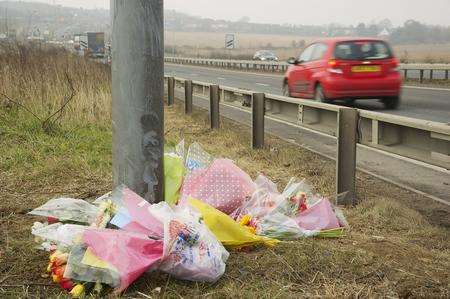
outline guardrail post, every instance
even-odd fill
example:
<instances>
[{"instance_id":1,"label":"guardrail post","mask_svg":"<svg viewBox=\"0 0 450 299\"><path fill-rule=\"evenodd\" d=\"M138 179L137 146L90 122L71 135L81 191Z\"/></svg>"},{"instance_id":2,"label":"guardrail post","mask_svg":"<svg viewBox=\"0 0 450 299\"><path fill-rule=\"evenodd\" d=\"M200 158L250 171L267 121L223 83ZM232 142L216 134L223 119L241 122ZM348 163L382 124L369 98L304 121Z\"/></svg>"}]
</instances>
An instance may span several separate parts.
<instances>
[{"instance_id":1,"label":"guardrail post","mask_svg":"<svg viewBox=\"0 0 450 299\"><path fill-rule=\"evenodd\" d=\"M175 78L173 77L168 77L168 106L172 106L174 103L174 96L175 82Z\"/></svg>"},{"instance_id":2,"label":"guardrail post","mask_svg":"<svg viewBox=\"0 0 450 299\"><path fill-rule=\"evenodd\" d=\"M431 68L430 73L430 80L433 80L433 71Z\"/></svg>"},{"instance_id":3,"label":"guardrail post","mask_svg":"<svg viewBox=\"0 0 450 299\"><path fill-rule=\"evenodd\" d=\"M219 86L217 85L210 85L210 121L211 129L219 129L220 125L219 117L219 97L220 99L219 91Z\"/></svg>"},{"instance_id":4,"label":"guardrail post","mask_svg":"<svg viewBox=\"0 0 450 299\"><path fill-rule=\"evenodd\" d=\"M185 92L185 114L191 114L193 109L192 107L193 105L193 95L192 80L185 80L184 84Z\"/></svg>"},{"instance_id":5,"label":"guardrail post","mask_svg":"<svg viewBox=\"0 0 450 299\"><path fill-rule=\"evenodd\" d=\"M253 149L262 149L264 146L264 138L265 126L264 122L265 106L265 93L253 93L252 98L252 145Z\"/></svg>"},{"instance_id":6,"label":"guardrail post","mask_svg":"<svg viewBox=\"0 0 450 299\"><path fill-rule=\"evenodd\" d=\"M424 70L422 70L424 69L420 70L420 83L423 83L424 74Z\"/></svg>"},{"instance_id":7,"label":"guardrail post","mask_svg":"<svg viewBox=\"0 0 450 299\"><path fill-rule=\"evenodd\" d=\"M445 80L449 80L449 70L445 70Z\"/></svg>"},{"instance_id":8,"label":"guardrail post","mask_svg":"<svg viewBox=\"0 0 450 299\"><path fill-rule=\"evenodd\" d=\"M338 204L343 204L347 205L356 203L356 189L355 185L356 167L356 155L357 133L358 113L356 109L350 108L340 108L338 114L338 125L337 148L336 184L336 191Z\"/></svg>"},{"instance_id":9,"label":"guardrail post","mask_svg":"<svg viewBox=\"0 0 450 299\"><path fill-rule=\"evenodd\" d=\"M408 69L404 69L404 78L407 79L408 77Z\"/></svg>"}]
</instances>

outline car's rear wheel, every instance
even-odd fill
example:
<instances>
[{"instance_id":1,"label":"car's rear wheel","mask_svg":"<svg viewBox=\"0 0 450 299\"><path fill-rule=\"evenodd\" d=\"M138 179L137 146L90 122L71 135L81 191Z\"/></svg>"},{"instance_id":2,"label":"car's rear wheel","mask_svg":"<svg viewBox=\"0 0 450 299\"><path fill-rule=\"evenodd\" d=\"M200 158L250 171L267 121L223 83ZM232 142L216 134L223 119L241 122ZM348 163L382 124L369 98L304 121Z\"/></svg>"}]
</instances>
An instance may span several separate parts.
<instances>
[{"instance_id":1,"label":"car's rear wheel","mask_svg":"<svg viewBox=\"0 0 450 299\"><path fill-rule=\"evenodd\" d=\"M319 84L318 83L315 89L314 100L318 102L327 103L328 101L323 90L322 86Z\"/></svg>"},{"instance_id":2,"label":"car's rear wheel","mask_svg":"<svg viewBox=\"0 0 450 299\"><path fill-rule=\"evenodd\" d=\"M393 97L389 97L382 99L382 101L384 105L387 109L396 109L399 107L400 103L400 96L397 96Z\"/></svg>"},{"instance_id":3,"label":"car's rear wheel","mask_svg":"<svg viewBox=\"0 0 450 299\"><path fill-rule=\"evenodd\" d=\"M284 82L282 92L283 92L283 96L287 97L291 97L288 84L287 82Z\"/></svg>"},{"instance_id":4,"label":"car's rear wheel","mask_svg":"<svg viewBox=\"0 0 450 299\"><path fill-rule=\"evenodd\" d=\"M351 99L347 99L346 102L348 105L354 106L356 101L355 99L349 98Z\"/></svg>"}]
</instances>

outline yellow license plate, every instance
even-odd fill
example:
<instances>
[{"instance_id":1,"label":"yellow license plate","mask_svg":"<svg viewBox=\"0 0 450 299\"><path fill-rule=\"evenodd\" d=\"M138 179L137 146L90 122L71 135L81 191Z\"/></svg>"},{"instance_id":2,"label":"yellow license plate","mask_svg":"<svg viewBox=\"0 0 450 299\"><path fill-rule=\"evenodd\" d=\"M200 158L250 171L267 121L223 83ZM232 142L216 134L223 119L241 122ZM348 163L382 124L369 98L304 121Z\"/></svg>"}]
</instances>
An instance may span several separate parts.
<instances>
[{"instance_id":1,"label":"yellow license plate","mask_svg":"<svg viewBox=\"0 0 450 299\"><path fill-rule=\"evenodd\" d=\"M352 72L357 73L366 73L375 72L379 72L381 71L381 67L379 66L362 65L360 65L362 66L354 66L351 68Z\"/></svg>"}]
</instances>

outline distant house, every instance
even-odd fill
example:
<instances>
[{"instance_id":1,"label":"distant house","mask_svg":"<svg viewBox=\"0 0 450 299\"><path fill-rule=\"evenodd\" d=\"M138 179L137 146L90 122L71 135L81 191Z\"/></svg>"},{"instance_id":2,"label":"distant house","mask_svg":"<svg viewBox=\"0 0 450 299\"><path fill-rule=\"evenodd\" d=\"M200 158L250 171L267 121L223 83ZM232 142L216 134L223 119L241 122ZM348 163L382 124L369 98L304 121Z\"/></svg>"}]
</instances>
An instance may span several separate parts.
<instances>
[{"instance_id":1,"label":"distant house","mask_svg":"<svg viewBox=\"0 0 450 299\"><path fill-rule=\"evenodd\" d=\"M385 28L378 34L378 37L385 38L386 38L390 37L390 35L389 31Z\"/></svg>"},{"instance_id":2,"label":"distant house","mask_svg":"<svg viewBox=\"0 0 450 299\"><path fill-rule=\"evenodd\" d=\"M219 24L216 24L212 25L212 28L215 30L220 30L227 29L229 28L228 24L224 24L223 23Z\"/></svg>"},{"instance_id":3,"label":"distant house","mask_svg":"<svg viewBox=\"0 0 450 299\"><path fill-rule=\"evenodd\" d=\"M185 29L192 29L194 30L198 28L199 27L201 27L197 24L187 24L183 27L185 27Z\"/></svg>"}]
</instances>

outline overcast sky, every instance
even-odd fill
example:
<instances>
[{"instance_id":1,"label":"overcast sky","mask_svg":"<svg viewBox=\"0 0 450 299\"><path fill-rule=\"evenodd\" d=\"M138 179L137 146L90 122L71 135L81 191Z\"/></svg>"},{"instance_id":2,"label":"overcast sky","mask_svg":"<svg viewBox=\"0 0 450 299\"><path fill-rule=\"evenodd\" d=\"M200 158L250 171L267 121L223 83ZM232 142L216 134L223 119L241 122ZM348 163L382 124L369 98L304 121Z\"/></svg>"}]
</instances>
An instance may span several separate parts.
<instances>
[{"instance_id":1,"label":"overcast sky","mask_svg":"<svg viewBox=\"0 0 450 299\"><path fill-rule=\"evenodd\" d=\"M331 23L354 24L360 22L368 22L385 18L391 19L396 26L408 19L415 19L430 24L450 25L450 0L164 0L165 9L175 9L179 11L198 16L234 20L247 16L254 22L308 24L327 24ZM31 0L37 2L55 3L67 6L94 8L109 8L109 0Z\"/></svg>"}]
</instances>

